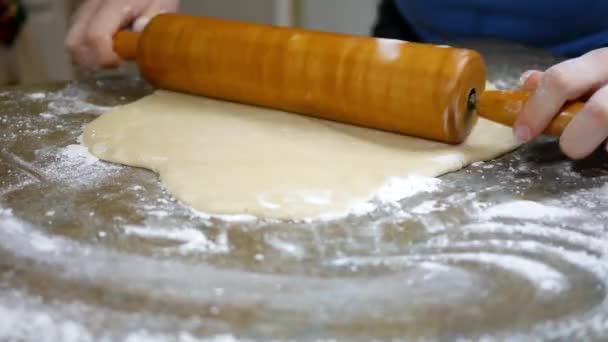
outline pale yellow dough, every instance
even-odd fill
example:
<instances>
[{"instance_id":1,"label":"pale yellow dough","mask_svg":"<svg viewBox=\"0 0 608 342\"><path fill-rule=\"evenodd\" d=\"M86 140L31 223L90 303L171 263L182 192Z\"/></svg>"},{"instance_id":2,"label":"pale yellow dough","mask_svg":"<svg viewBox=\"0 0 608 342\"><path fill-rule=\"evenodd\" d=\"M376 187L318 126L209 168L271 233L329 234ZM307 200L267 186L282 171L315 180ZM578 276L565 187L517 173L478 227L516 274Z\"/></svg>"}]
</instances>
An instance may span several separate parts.
<instances>
[{"instance_id":1,"label":"pale yellow dough","mask_svg":"<svg viewBox=\"0 0 608 342\"><path fill-rule=\"evenodd\" d=\"M159 91L134 103L117 108L93 121L85 129L84 142L91 153L103 160L151 169L157 172L169 193L194 208L209 214L247 214L260 217L302 219L332 213L347 212L353 205L365 202L392 177L404 177L414 174L433 177L462 168L472 162L491 159L518 146L509 128L481 119L467 142L460 146L452 146L384 132L350 126L283 112L163 91Z\"/></svg>"}]
</instances>

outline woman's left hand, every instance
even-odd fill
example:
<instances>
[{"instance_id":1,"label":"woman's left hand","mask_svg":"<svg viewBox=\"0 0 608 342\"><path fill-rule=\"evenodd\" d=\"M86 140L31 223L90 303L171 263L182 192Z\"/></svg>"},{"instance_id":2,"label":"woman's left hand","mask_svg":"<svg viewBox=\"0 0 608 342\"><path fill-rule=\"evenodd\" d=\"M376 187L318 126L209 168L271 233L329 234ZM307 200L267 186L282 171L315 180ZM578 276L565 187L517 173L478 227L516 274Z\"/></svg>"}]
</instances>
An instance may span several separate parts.
<instances>
[{"instance_id":1,"label":"woman's left hand","mask_svg":"<svg viewBox=\"0 0 608 342\"><path fill-rule=\"evenodd\" d=\"M608 48L602 48L588 53L580 57L568 60L549 68L546 72L536 71L525 72L522 78L522 89L534 92L522 109L514 126L514 132L517 138L523 142L531 141L542 134L557 113L567 101L579 99L586 96L590 96L583 110L577 114L564 131L560 139L560 147L567 156L573 159L582 159L593 153L608 137Z\"/></svg>"}]
</instances>

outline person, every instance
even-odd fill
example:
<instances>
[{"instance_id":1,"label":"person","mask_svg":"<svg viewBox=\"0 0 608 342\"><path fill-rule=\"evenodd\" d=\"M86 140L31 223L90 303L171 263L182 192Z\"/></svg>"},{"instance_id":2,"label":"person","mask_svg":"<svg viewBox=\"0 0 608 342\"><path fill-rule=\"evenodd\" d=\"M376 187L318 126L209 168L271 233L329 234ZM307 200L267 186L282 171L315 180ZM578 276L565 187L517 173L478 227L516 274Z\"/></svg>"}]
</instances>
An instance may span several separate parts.
<instances>
[{"instance_id":1,"label":"person","mask_svg":"<svg viewBox=\"0 0 608 342\"><path fill-rule=\"evenodd\" d=\"M543 48L555 54L567 57L565 61L543 71L531 70L522 74L522 88L532 92L531 97L523 107L514 126L514 135L523 142L528 142L540 136L554 116L567 101L588 97L587 103L567 127L560 138L560 146L565 155L573 159L584 159L601 146L608 136L608 49L604 47L608 41L608 22L604 19L608 11L608 2L597 0L539 0L535 1L525 0L381 0L379 7L379 16L372 32L374 36L438 44L447 40L462 38L500 38ZM131 25L137 30L141 30L152 17L160 13L177 11L180 0L86 0L79 9L66 39L66 47L74 62L87 68L106 67L115 67L120 64L120 59L112 50L112 36L119 29Z\"/></svg>"}]
</instances>

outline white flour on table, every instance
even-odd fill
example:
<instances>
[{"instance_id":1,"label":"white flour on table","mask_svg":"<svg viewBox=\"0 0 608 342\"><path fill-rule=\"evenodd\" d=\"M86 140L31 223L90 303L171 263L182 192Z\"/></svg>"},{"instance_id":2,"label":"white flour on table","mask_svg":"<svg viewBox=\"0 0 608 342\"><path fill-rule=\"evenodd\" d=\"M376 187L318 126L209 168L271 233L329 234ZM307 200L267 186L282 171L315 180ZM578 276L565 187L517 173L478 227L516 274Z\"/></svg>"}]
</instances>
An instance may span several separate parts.
<instances>
[{"instance_id":1,"label":"white flour on table","mask_svg":"<svg viewBox=\"0 0 608 342\"><path fill-rule=\"evenodd\" d=\"M47 117L51 116L58 116L79 113L98 114L102 114L112 109L112 107L102 106L91 103L86 100L90 94L81 88L73 85L69 85L64 89L57 92L40 93L30 94L30 98L36 99L49 101L48 104L48 111L41 114L47 114Z\"/></svg>"},{"instance_id":2,"label":"white flour on table","mask_svg":"<svg viewBox=\"0 0 608 342\"><path fill-rule=\"evenodd\" d=\"M580 216L580 212L576 210L563 208L547 205L538 202L517 200L490 207L481 213L480 217L484 219L507 218L534 220L546 220L568 218Z\"/></svg>"}]
</instances>

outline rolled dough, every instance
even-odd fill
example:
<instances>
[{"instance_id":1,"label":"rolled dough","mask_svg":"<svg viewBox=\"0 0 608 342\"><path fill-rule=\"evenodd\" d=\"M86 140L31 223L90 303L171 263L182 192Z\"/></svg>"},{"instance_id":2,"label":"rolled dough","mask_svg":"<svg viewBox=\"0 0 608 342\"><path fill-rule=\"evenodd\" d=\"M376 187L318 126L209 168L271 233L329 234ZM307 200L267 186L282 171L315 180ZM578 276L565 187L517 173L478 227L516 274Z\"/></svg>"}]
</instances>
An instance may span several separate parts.
<instances>
[{"instance_id":1,"label":"rolled dough","mask_svg":"<svg viewBox=\"0 0 608 342\"><path fill-rule=\"evenodd\" d=\"M515 148L517 144L509 128L481 119L466 143L460 146L454 146L272 110L164 91L157 92L134 103L117 108L93 121L85 128L84 143L92 154L107 161L151 169L158 173L167 191L180 200L205 213L221 215L244 214L267 218L295 219L312 218L326 214L347 212L353 206L370 200L376 191L394 177L406 177L413 174L433 177L462 168L472 162L490 159Z\"/></svg>"}]
</instances>

